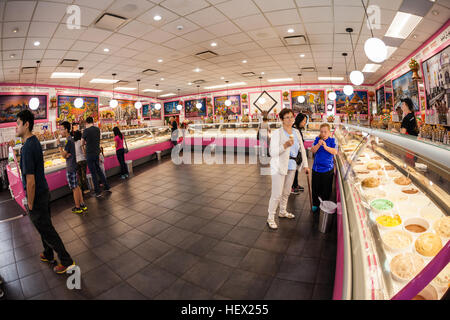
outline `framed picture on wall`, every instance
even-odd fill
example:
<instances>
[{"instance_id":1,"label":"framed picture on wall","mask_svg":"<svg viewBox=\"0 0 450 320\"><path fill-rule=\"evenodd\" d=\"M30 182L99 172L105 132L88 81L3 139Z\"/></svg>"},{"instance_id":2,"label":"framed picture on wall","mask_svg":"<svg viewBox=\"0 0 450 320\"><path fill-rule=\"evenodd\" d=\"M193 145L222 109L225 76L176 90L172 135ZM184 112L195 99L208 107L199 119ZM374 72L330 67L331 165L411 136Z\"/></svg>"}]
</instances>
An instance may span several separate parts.
<instances>
[{"instance_id":1,"label":"framed picture on wall","mask_svg":"<svg viewBox=\"0 0 450 320\"><path fill-rule=\"evenodd\" d=\"M150 118L150 105L148 104L143 104L142 107L142 117L144 118L148 118L146 119Z\"/></svg>"},{"instance_id":2,"label":"framed picture on wall","mask_svg":"<svg viewBox=\"0 0 450 320\"><path fill-rule=\"evenodd\" d=\"M129 121L137 118L138 115L137 110L134 106L135 101L129 100L117 99L118 103L118 105L115 109L116 119L119 120L124 120Z\"/></svg>"},{"instance_id":3,"label":"framed picture on wall","mask_svg":"<svg viewBox=\"0 0 450 320\"><path fill-rule=\"evenodd\" d=\"M150 115L149 115L151 120L161 120L161 115L162 115L161 111L161 107L159 110L155 108L156 103L151 103L150 106Z\"/></svg>"},{"instance_id":4,"label":"framed picture on wall","mask_svg":"<svg viewBox=\"0 0 450 320\"><path fill-rule=\"evenodd\" d=\"M422 62L422 66L425 89L426 110L437 110L439 124L449 125L447 122L447 115L450 105L450 46L447 47L426 60Z\"/></svg>"},{"instance_id":5,"label":"framed picture on wall","mask_svg":"<svg viewBox=\"0 0 450 320\"><path fill-rule=\"evenodd\" d=\"M82 108L75 108L74 103L75 99L79 96L57 95L58 114L58 118L62 120L66 119L71 122L79 123L79 122L84 120L89 116L93 117L95 123L99 120L98 102L98 97L81 97L84 101Z\"/></svg>"},{"instance_id":6,"label":"framed picture on wall","mask_svg":"<svg viewBox=\"0 0 450 320\"><path fill-rule=\"evenodd\" d=\"M385 93L386 101L386 109L390 110L388 111L393 111L393 93L391 92L387 92Z\"/></svg>"},{"instance_id":7,"label":"framed picture on wall","mask_svg":"<svg viewBox=\"0 0 450 320\"><path fill-rule=\"evenodd\" d=\"M217 115L241 115L241 96L239 95L232 95L228 96L224 96L214 97L214 114ZM228 99L227 98L231 101L231 105L226 107L225 102Z\"/></svg>"},{"instance_id":8,"label":"framed picture on wall","mask_svg":"<svg viewBox=\"0 0 450 320\"><path fill-rule=\"evenodd\" d=\"M385 107L386 103L385 94L385 90L384 86L383 86L376 90L376 99L377 113L378 115L382 114L382 111Z\"/></svg>"},{"instance_id":9,"label":"framed picture on wall","mask_svg":"<svg viewBox=\"0 0 450 320\"><path fill-rule=\"evenodd\" d=\"M368 115L368 91L357 91L356 89L352 95L348 96L341 90L335 91L337 96L336 101L336 114L342 114L350 112L356 113L358 112L362 115Z\"/></svg>"},{"instance_id":10,"label":"framed picture on wall","mask_svg":"<svg viewBox=\"0 0 450 320\"><path fill-rule=\"evenodd\" d=\"M325 95L324 90L306 90L302 91L291 91L292 106L293 112L297 113L301 112L307 114L317 113L321 113L325 112ZM305 101L302 103L299 102L297 98L301 96L305 96Z\"/></svg>"},{"instance_id":11,"label":"framed picture on wall","mask_svg":"<svg viewBox=\"0 0 450 320\"><path fill-rule=\"evenodd\" d=\"M420 111L419 97L418 92L418 86L416 81L412 79L413 72L410 71L392 81L393 92L394 100L394 107L396 111L400 107L401 103L401 99L405 98L409 98L412 100L416 112Z\"/></svg>"},{"instance_id":12,"label":"framed picture on wall","mask_svg":"<svg viewBox=\"0 0 450 320\"><path fill-rule=\"evenodd\" d=\"M181 112L177 110L176 107L178 105L179 101L177 100L175 101L164 102L164 114L165 116L170 115L177 115Z\"/></svg>"},{"instance_id":13,"label":"framed picture on wall","mask_svg":"<svg viewBox=\"0 0 450 320\"><path fill-rule=\"evenodd\" d=\"M47 105L48 95L22 94L0 94L0 123L9 123L17 121L17 114L21 111L29 108L29 100L33 97L37 97L39 100L39 106L37 110L31 110L35 116L35 120L42 120L47 119L48 103Z\"/></svg>"},{"instance_id":14,"label":"framed picture on wall","mask_svg":"<svg viewBox=\"0 0 450 320\"><path fill-rule=\"evenodd\" d=\"M206 116L206 98L202 98L200 99L188 100L184 102L185 110L185 118L193 118L197 117ZM197 103L201 103L202 107L199 109L197 107Z\"/></svg>"}]
</instances>

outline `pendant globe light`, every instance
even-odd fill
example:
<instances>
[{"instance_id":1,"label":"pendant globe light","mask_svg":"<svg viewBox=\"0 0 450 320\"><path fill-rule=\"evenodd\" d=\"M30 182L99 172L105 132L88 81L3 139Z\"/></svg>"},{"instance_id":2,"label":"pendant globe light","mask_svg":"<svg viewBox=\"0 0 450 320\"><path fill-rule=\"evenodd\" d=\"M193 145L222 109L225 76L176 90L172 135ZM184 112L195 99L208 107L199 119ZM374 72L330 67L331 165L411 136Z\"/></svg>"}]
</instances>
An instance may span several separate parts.
<instances>
[{"instance_id":1,"label":"pendant globe light","mask_svg":"<svg viewBox=\"0 0 450 320\"><path fill-rule=\"evenodd\" d=\"M179 112L180 111L182 110L182 106L180 102L182 101L180 100L179 100L177 105L176 108ZM178 97L180 97L180 89L176 89L178 90Z\"/></svg>"},{"instance_id":2,"label":"pendant globe light","mask_svg":"<svg viewBox=\"0 0 450 320\"><path fill-rule=\"evenodd\" d=\"M380 39L374 37L372 29L365 4L363 0L361 0L368 23L371 34L372 37L366 40L364 47L365 52L367 57L372 61L376 63L380 63L386 60L388 52L387 53L387 48L384 42Z\"/></svg>"},{"instance_id":3,"label":"pendant globe light","mask_svg":"<svg viewBox=\"0 0 450 320\"><path fill-rule=\"evenodd\" d=\"M196 107L199 111L202 107L202 104L199 102L196 103ZM199 101L200 97L199 90L200 85L197 85L198 93L197 101Z\"/></svg>"},{"instance_id":4,"label":"pendant globe light","mask_svg":"<svg viewBox=\"0 0 450 320\"><path fill-rule=\"evenodd\" d=\"M74 101L74 104L75 108L79 109L83 107L84 101L79 95L80 95L80 81L81 75L79 78L78 96ZM81 74L83 67L79 67L79 73Z\"/></svg>"},{"instance_id":5,"label":"pendant globe light","mask_svg":"<svg viewBox=\"0 0 450 320\"><path fill-rule=\"evenodd\" d=\"M114 89L115 79L116 73L114 73L112 74L113 78L113 98L110 100L109 105L112 108L116 108L118 106L118 102L114 97Z\"/></svg>"},{"instance_id":6,"label":"pendant globe light","mask_svg":"<svg viewBox=\"0 0 450 320\"><path fill-rule=\"evenodd\" d=\"M350 85L345 85L343 88L344 93L348 96L352 95L354 91L353 87ZM347 82L348 80L348 74L347 65L346 61L347 53L342 53L342 55L344 56L345 62L346 72Z\"/></svg>"},{"instance_id":7,"label":"pendant globe light","mask_svg":"<svg viewBox=\"0 0 450 320\"><path fill-rule=\"evenodd\" d=\"M261 96L258 100L261 104L263 104L267 101L266 100L265 98ZM259 77L260 83L260 89L262 95L262 84L261 80L262 82L262 77Z\"/></svg>"},{"instance_id":8,"label":"pendant globe light","mask_svg":"<svg viewBox=\"0 0 450 320\"><path fill-rule=\"evenodd\" d=\"M29 101L29 108L32 110L37 110L39 107L40 102L38 98L36 97L32 97ZM36 86L37 74L40 62L41 61L36 61L37 65L36 69L34 85L34 93L36 93Z\"/></svg>"},{"instance_id":9,"label":"pendant globe light","mask_svg":"<svg viewBox=\"0 0 450 320\"><path fill-rule=\"evenodd\" d=\"M355 68L350 74L350 81L355 85L361 85L364 81L364 76L362 72L358 70L357 70L355 53L353 44L351 32L352 34L353 30L352 28L347 28L346 31L347 32L349 33L351 44L354 62L354 66Z\"/></svg>"},{"instance_id":10,"label":"pendant globe light","mask_svg":"<svg viewBox=\"0 0 450 320\"><path fill-rule=\"evenodd\" d=\"M158 101L155 105L155 109L158 110L162 109L161 108L161 105ZM155 84L156 88L156 96L155 100L159 99L158 98L158 90L159 84Z\"/></svg>"},{"instance_id":11,"label":"pendant globe light","mask_svg":"<svg viewBox=\"0 0 450 320\"><path fill-rule=\"evenodd\" d=\"M334 93L333 84L332 86L331 91L328 95L328 99L333 101L336 100L337 96L335 92ZM328 67L330 75L330 81L333 81L331 80L332 76L332 67Z\"/></svg>"},{"instance_id":12,"label":"pendant globe light","mask_svg":"<svg viewBox=\"0 0 450 320\"><path fill-rule=\"evenodd\" d=\"M303 95L300 95L297 99L298 102L300 103L304 103L306 99L305 98ZM302 74L298 74L299 78L299 79L300 91L301 89L301 78Z\"/></svg>"},{"instance_id":13,"label":"pendant globe light","mask_svg":"<svg viewBox=\"0 0 450 320\"><path fill-rule=\"evenodd\" d=\"M229 81L224 81L226 82L227 92L227 99L225 101L225 106L229 107L229 105L230 107L232 103L230 99L229 101L228 90L228 85Z\"/></svg>"},{"instance_id":14,"label":"pendant globe light","mask_svg":"<svg viewBox=\"0 0 450 320\"><path fill-rule=\"evenodd\" d=\"M142 104L140 100L136 101L134 105L137 110L141 109L142 108ZM137 80L138 88L138 99L140 99L140 88L139 84L141 80L139 79Z\"/></svg>"}]
</instances>

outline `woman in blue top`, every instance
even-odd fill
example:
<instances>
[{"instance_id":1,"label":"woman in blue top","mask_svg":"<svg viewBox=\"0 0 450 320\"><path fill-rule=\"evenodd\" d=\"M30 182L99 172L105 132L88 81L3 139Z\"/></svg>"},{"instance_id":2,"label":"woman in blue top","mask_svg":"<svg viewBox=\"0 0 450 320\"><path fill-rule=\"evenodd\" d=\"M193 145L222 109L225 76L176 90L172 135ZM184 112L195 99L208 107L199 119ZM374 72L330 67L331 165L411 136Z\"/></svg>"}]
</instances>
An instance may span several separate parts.
<instances>
[{"instance_id":1,"label":"woman in blue top","mask_svg":"<svg viewBox=\"0 0 450 320\"><path fill-rule=\"evenodd\" d=\"M315 140L311 149L311 150L315 155L312 171L312 197L313 205L312 210L313 212L317 211L320 204L319 196L324 201L329 200L331 196L334 174L334 157L337 153L338 149L337 143L335 139L331 137L331 133L329 124L325 123L320 126L320 135Z\"/></svg>"}]
</instances>

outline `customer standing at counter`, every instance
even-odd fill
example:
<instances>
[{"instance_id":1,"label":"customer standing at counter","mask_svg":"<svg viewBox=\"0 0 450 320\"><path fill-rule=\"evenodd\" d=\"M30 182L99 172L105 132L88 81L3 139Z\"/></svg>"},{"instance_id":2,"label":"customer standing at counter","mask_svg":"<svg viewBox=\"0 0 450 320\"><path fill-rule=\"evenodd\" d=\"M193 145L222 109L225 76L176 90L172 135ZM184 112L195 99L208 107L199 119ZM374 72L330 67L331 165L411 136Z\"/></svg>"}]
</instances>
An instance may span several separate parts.
<instances>
[{"instance_id":1,"label":"customer standing at counter","mask_svg":"<svg viewBox=\"0 0 450 320\"><path fill-rule=\"evenodd\" d=\"M91 117L86 118L87 128L83 131L82 140L82 145L84 145L86 149L86 154L87 164L91 174L94 186L96 198L101 196L99 184L97 176L99 177L106 191L110 191L110 187L107 182L106 178L101 169L99 164L100 146L100 135L101 137L100 129L93 124L93 118Z\"/></svg>"},{"instance_id":2,"label":"customer standing at counter","mask_svg":"<svg viewBox=\"0 0 450 320\"><path fill-rule=\"evenodd\" d=\"M313 201L312 211L316 212L320 205L319 197L324 201L330 199L332 190L334 174L334 155L336 155L338 151L337 143L335 138L331 137L331 129L329 123L323 123L320 127L320 135L315 140L311 149L311 150L315 155L312 171L312 203Z\"/></svg>"},{"instance_id":3,"label":"customer standing at counter","mask_svg":"<svg viewBox=\"0 0 450 320\"><path fill-rule=\"evenodd\" d=\"M84 148L82 146L82 142L81 140L82 136L81 132L78 130L74 132L74 139L76 154L77 168L77 172L79 181L79 185L83 193L85 193L85 194L89 192L89 188L87 182L86 174L87 164L85 152Z\"/></svg>"},{"instance_id":4,"label":"customer standing at counter","mask_svg":"<svg viewBox=\"0 0 450 320\"><path fill-rule=\"evenodd\" d=\"M403 98L405 99L401 99L401 107L403 115L403 119L401 125L400 133L405 134L416 136L418 136L419 131L416 119L414 112L414 105L411 99L409 98ZM393 131L396 132L395 128Z\"/></svg>"},{"instance_id":5,"label":"customer standing at counter","mask_svg":"<svg viewBox=\"0 0 450 320\"><path fill-rule=\"evenodd\" d=\"M279 113L279 117L282 122L282 127L274 131L271 138L270 147L271 158L270 163L272 179L272 191L269 203L267 224L272 229L277 229L278 227L275 221L275 215L278 205L280 208L278 218L283 218L294 219L295 215L286 211L287 203L296 171L305 168L305 172L309 174L307 159L302 137L299 131L293 127L295 115L291 109L284 109Z\"/></svg>"},{"instance_id":6,"label":"customer standing at counter","mask_svg":"<svg viewBox=\"0 0 450 320\"><path fill-rule=\"evenodd\" d=\"M170 117L169 120L169 126L171 129L171 142L172 142L174 147L177 145L178 141L178 125L174 117Z\"/></svg>"},{"instance_id":7,"label":"customer standing at counter","mask_svg":"<svg viewBox=\"0 0 450 320\"><path fill-rule=\"evenodd\" d=\"M302 131L306 125L307 117L306 115L302 113L298 113L295 119L294 125L293 125L299 132L301 136L303 141L304 141L304 137L303 136ZM297 195L301 192L303 192L304 188L298 184L298 171L296 171L293 184L291 193Z\"/></svg>"},{"instance_id":8,"label":"customer standing at counter","mask_svg":"<svg viewBox=\"0 0 450 320\"><path fill-rule=\"evenodd\" d=\"M44 165L42 148L40 143L36 136L32 134L34 123L34 115L30 110L26 109L17 114L17 126L16 135L22 139L23 145L20 152L20 165L23 187L26 193L27 204L27 209L30 219L40 235L43 243L44 251L40 255L40 259L44 262L55 263L54 255L54 251L57 253L60 263L52 269L59 274L65 273L71 267L75 265L70 255L66 250L62 241L54 227L51 220L50 207L50 194L44 171Z\"/></svg>"},{"instance_id":9,"label":"customer standing at counter","mask_svg":"<svg viewBox=\"0 0 450 320\"><path fill-rule=\"evenodd\" d=\"M121 171L121 179L125 179L129 177L128 169L125 162L125 158L124 139L125 139L119 128L117 126L113 128L114 138L117 158L120 165Z\"/></svg>"}]
</instances>

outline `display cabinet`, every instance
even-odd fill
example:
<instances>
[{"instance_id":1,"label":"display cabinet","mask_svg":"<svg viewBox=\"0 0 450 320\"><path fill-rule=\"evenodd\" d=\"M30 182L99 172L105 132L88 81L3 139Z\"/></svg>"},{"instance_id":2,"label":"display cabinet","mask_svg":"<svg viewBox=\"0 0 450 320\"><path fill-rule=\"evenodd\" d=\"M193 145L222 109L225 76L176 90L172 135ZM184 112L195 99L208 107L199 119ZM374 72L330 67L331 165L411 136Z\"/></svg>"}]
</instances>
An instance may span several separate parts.
<instances>
[{"instance_id":1,"label":"display cabinet","mask_svg":"<svg viewBox=\"0 0 450 320\"><path fill-rule=\"evenodd\" d=\"M346 291L341 296L353 299L389 299L410 296L414 299L436 300L441 298L450 285L449 245L450 229L450 148L445 145L428 142L409 136L357 126L340 124L334 132L340 149L336 158L342 208L342 216L344 228L344 278L350 285L343 286Z\"/></svg>"}]
</instances>

